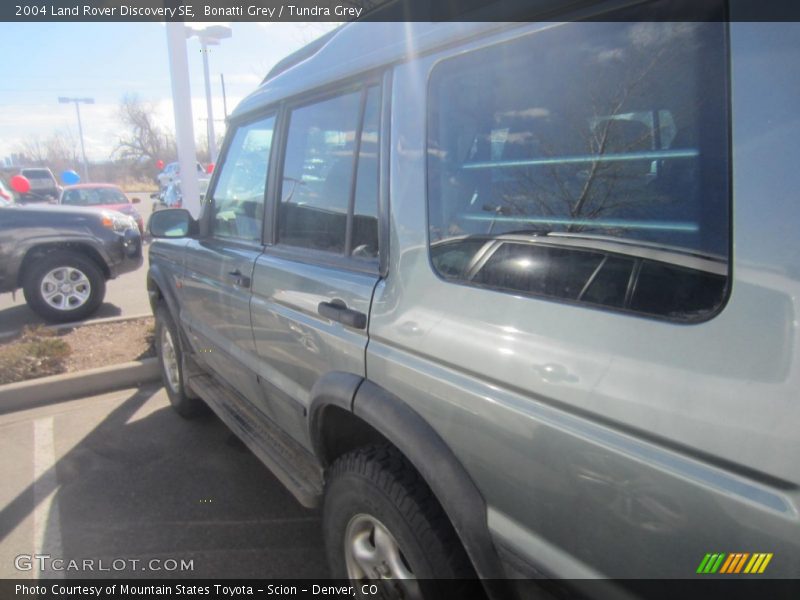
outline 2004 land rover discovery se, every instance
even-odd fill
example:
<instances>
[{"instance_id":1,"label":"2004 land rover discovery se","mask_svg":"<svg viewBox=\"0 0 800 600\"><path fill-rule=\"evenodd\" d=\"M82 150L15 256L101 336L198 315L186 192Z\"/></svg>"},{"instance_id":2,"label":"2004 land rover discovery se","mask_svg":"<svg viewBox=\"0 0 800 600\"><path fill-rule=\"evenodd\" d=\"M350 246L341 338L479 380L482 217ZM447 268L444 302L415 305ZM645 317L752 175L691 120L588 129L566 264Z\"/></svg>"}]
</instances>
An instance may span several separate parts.
<instances>
[{"instance_id":1,"label":"2004 land rover discovery se","mask_svg":"<svg viewBox=\"0 0 800 600\"><path fill-rule=\"evenodd\" d=\"M707 552L770 556L741 569L784 578L800 576L800 357L800 237L798 79L799 23L730 23L713 18L686 23L647 19L665 3L637 5L593 21L537 24L352 23L284 62L236 110L199 220L184 210L163 210L152 217L149 283L164 379L175 410L189 416L202 398L308 507L321 504L331 573L356 580L393 578L408 598L427 591L415 579L466 577L693 578Z\"/></svg>"}]
</instances>

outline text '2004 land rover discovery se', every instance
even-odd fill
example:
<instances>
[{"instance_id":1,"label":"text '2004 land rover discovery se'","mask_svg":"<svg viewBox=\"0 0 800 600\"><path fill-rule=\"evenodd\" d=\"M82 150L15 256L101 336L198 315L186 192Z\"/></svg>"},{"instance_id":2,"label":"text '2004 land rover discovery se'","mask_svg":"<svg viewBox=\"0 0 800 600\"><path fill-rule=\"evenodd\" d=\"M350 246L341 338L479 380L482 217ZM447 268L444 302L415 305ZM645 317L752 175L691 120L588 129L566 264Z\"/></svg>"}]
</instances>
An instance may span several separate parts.
<instances>
[{"instance_id":1,"label":"text '2004 land rover discovery se'","mask_svg":"<svg viewBox=\"0 0 800 600\"><path fill-rule=\"evenodd\" d=\"M321 505L331 574L358 580L392 578L407 597L435 597L435 577L692 578L708 552L764 555L748 572L787 578L800 576L800 464L798 318L800 308L797 81L798 24L726 22L717 13L688 24L660 18L671 3L653 2L601 16L596 21L534 24L364 23L346 25L277 70L236 109L201 215L195 221L185 209L154 214L149 288L157 320L157 345L169 395L177 412L189 416L202 398L307 506ZM502 582L493 581L489 593L502 598Z\"/></svg>"}]
</instances>

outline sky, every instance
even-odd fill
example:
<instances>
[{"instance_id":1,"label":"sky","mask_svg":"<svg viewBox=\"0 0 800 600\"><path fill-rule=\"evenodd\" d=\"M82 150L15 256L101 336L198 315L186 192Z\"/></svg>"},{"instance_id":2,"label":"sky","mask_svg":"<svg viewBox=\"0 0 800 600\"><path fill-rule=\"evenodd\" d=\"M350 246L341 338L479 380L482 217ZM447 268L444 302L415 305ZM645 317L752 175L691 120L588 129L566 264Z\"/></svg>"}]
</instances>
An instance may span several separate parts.
<instances>
[{"instance_id":1,"label":"sky","mask_svg":"<svg viewBox=\"0 0 800 600\"><path fill-rule=\"evenodd\" d=\"M166 31L164 23L6 23L0 23L4 58L3 75L0 81L0 160L20 150L20 145L31 139L45 140L56 132L68 133L78 140L75 104L58 104L58 96L95 98L95 104L80 106L87 158L92 162L110 158L120 134L119 104L124 94L135 93L145 102L154 104L157 123L174 131ZM232 37L208 49L214 120L224 118L220 73L224 74L228 112L257 86L272 66L282 58L338 25L333 23L223 23L232 28ZM187 41L195 137L200 138L206 131L206 107L200 44L195 36ZM194 27L203 28L211 23L197 23ZM224 124L216 122L217 133Z\"/></svg>"}]
</instances>

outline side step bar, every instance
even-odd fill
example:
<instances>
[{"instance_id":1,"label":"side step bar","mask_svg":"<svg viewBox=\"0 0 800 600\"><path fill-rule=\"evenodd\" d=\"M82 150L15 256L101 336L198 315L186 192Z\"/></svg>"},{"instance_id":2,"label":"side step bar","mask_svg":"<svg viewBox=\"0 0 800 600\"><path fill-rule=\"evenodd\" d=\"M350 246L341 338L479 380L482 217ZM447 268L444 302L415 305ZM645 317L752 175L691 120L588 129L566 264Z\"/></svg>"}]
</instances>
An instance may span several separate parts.
<instances>
[{"instance_id":1,"label":"side step bar","mask_svg":"<svg viewBox=\"0 0 800 600\"><path fill-rule=\"evenodd\" d=\"M207 374L189 377L189 387L198 394L221 419L273 473L304 507L315 508L320 504L324 488L323 471L320 465L313 455L291 438L269 419L254 407L236 391Z\"/></svg>"}]
</instances>

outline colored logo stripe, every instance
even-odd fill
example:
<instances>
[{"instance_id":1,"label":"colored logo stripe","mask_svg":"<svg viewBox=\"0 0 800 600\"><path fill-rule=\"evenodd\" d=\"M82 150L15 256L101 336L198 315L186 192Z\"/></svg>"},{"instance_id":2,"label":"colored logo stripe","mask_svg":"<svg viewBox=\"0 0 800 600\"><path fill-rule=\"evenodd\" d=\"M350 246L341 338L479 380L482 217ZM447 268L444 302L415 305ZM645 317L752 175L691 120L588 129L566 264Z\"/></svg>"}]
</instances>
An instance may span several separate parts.
<instances>
[{"instance_id":1,"label":"colored logo stripe","mask_svg":"<svg viewBox=\"0 0 800 600\"><path fill-rule=\"evenodd\" d=\"M730 568L732 563L735 562L736 559L738 555L736 554L730 554L727 559L722 566L720 572L723 573L727 573Z\"/></svg>"},{"instance_id":2,"label":"colored logo stripe","mask_svg":"<svg viewBox=\"0 0 800 600\"><path fill-rule=\"evenodd\" d=\"M728 560L725 563L719 573L726 573L728 574L739 573L744 566L745 562L749 557L750 553L735 553L730 555Z\"/></svg>"},{"instance_id":3,"label":"colored logo stripe","mask_svg":"<svg viewBox=\"0 0 800 600\"><path fill-rule=\"evenodd\" d=\"M744 571L744 573L763 573L771 559L773 555L772 553L755 553L752 557Z\"/></svg>"},{"instance_id":4,"label":"colored logo stripe","mask_svg":"<svg viewBox=\"0 0 800 600\"><path fill-rule=\"evenodd\" d=\"M696 573L701 574L737 574L741 573L750 574L759 574L764 572L767 566L773 557L773 553L733 553L729 554L723 553L708 553L704 557L697 569Z\"/></svg>"},{"instance_id":5,"label":"colored logo stripe","mask_svg":"<svg viewBox=\"0 0 800 600\"><path fill-rule=\"evenodd\" d=\"M714 554L706 554L696 572L699 573L716 573L726 555L725 553L716 553Z\"/></svg>"}]
</instances>

